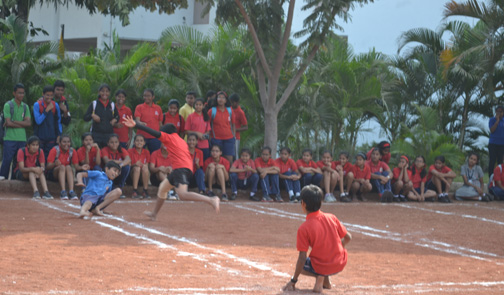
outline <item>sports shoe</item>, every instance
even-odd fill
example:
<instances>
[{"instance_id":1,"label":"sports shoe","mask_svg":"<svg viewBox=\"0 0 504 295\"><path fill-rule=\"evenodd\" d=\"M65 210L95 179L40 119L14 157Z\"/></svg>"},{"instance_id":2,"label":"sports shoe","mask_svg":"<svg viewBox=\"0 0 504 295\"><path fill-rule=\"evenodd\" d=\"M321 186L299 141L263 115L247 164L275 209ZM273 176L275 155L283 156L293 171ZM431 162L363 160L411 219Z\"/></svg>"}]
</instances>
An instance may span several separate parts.
<instances>
[{"instance_id":1,"label":"sports shoe","mask_svg":"<svg viewBox=\"0 0 504 295\"><path fill-rule=\"evenodd\" d=\"M145 199L151 199L151 196L149 195L147 190L145 188L142 193L142 197Z\"/></svg>"},{"instance_id":2,"label":"sports shoe","mask_svg":"<svg viewBox=\"0 0 504 295\"><path fill-rule=\"evenodd\" d=\"M124 195L122 195L118 198L122 199L126 199L126 196Z\"/></svg>"},{"instance_id":3,"label":"sports shoe","mask_svg":"<svg viewBox=\"0 0 504 295\"><path fill-rule=\"evenodd\" d=\"M139 193L135 190L134 190L132 195L132 199L142 199L142 196L138 194Z\"/></svg>"},{"instance_id":4,"label":"sports shoe","mask_svg":"<svg viewBox=\"0 0 504 295\"><path fill-rule=\"evenodd\" d=\"M237 196L237 195L238 194L233 192L229 198L229 200L233 201L236 200Z\"/></svg>"},{"instance_id":5,"label":"sports shoe","mask_svg":"<svg viewBox=\"0 0 504 295\"><path fill-rule=\"evenodd\" d=\"M75 192L73 191L71 191L70 190L69 195L70 200L78 200L79 198Z\"/></svg>"},{"instance_id":6,"label":"sports shoe","mask_svg":"<svg viewBox=\"0 0 504 295\"><path fill-rule=\"evenodd\" d=\"M428 197L430 198L425 198L425 202L435 202L435 197Z\"/></svg>"},{"instance_id":7,"label":"sports shoe","mask_svg":"<svg viewBox=\"0 0 504 295\"><path fill-rule=\"evenodd\" d=\"M393 202L392 201L394 197L393 193L390 191L385 191L383 194L383 196L385 199L387 203Z\"/></svg>"},{"instance_id":8,"label":"sports shoe","mask_svg":"<svg viewBox=\"0 0 504 295\"><path fill-rule=\"evenodd\" d=\"M69 198L66 191L61 191L60 195L60 199L63 200L69 200Z\"/></svg>"},{"instance_id":9,"label":"sports shoe","mask_svg":"<svg viewBox=\"0 0 504 295\"><path fill-rule=\"evenodd\" d=\"M267 195L265 196L263 196L262 202L273 202L273 199Z\"/></svg>"},{"instance_id":10,"label":"sports shoe","mask_svg":"<svg viewBox=\"0 0 504 295\"><path fill-rule=\"evenodd\" d=\"M394 196L392 201L395 202L401 202L400 197L397 195Z\"/></svg>"},{"instance_id":11,"label":"sports shoe","mask_svg":"<svg viewBox=\"0 0 504 295\"><path fill-rule=\"evenodd\" d=\"M324 198L324 202L326 202L330 203L335 202L337 201L333 194L326 194Z\"/></svg>"},{"instance_id":12,"label":"sports shoe","mask_svg":"<svg viewBox=\"0 0 504 295\"><path fill-rule=\"evenodd\" d=\"M449 194L448 193L444 193L445 202L448 203L452 203L451 199L449 198Z\"/></svg>"},{"instance_id":13,"label":"sports shoe","mask_svg":"<svg viewBox=\"0 0 504 295\"><path fill-rule=\"evenodd\" d=\"M261 201L261 199L256 195L251 195L250 197L249 195L249 200L257 202Z\"/></svg>"},{"instance_id":14,"label":"sports shoe","mask_svg":"<svg viewBox=\"0 0 504 295\"><path fill-rule=\"evenodd\" d=\"M35 199L41 199L41 197L39 191L38 191L34 192L34 193L32 198Z\"/></svg>"},{"instance_id":15,"label":"sports shoe","mask_svg":"<svg viewBox=\"0 0 504 295\"><path fill-rule=\"evenodd\" d=\"M362 194L359 190L356 195L358 200L362 202L368 201L367 200Z\"/></svg>"},{"instance_id":16,"label":"sports shoe","mask_svg":"<svg viewBox=\"0 0 504 295\"><path fill-rule=\"evenodd\" d=\"M494 201L495 200L495 196L493 191L492 189L488 189L488 194L486 194L489 198L490 201Z\"/></svg>"},{"instance_id":17,"label":"sports shoe","mask_svg":"<svg viewBox=\"0 0 504 295\"><path fill-rule=\"evenodd\" d=\"M481 201L484 202L489 202L490 200L487 194L484 194L482 198L481 196Z\"/></svg>"},{"instance_id":18,"label":"sports shoe","mask_svg":"<svg viewBox=\"0 0 504 295\"><path fill-rule=\"evenodd\" d=\"M54 197L47 191L43 193L42 198L43 199L50 200L54 199Z\"/></svg>"},{"instance_id":19,"label":"sports shoe","mask_svg":"<svg viewBox=\"0 0 504 295\"><path fill-rule=\"evenodd\" d=\"M222 194L221 199L221 201L226 202L230 201L229 200L227 194Z\"/></svg>"},{"instance_id":20,"label":"sports shoe","mask_svg":"<svg viewBox=\"0 0 504 295\"><path fill-rule=\"evenodd\" d=\"M207 192L207 196L211 197L215 197L215 193L214 195L213 191L210 190Z\"/></svg>"},{"instance_id":21,"label":"sports shoe","mask_svg":"<svg viewBox=\"0 0 504 295\"><path fill-rule=\"evenodd\" d=\"M274 201L277 202L283 202L283 200L280 194L278 194L277 196L276 194ZM295 197L294 198L293 196L294 200L296 200L295 202L297 202L297 201Z\"/></svg>"},{"instance_id":22,"label":"sports shoe","mask_svg":"<svg viewBox=\"0 0 504 295\"><path fill-rule=\"evenodd\" d=\"M171 200L178 200L178 197L176 193L172 190L168 193L168 199Z\"/></svg>"},{"instance_id":23,"label":"sports shoe","mask_svg":"<svg viewBox=\"0 0 504 295\"><path fill-rule=\"evenodd\" d=\"M399 196L400 202L407 202L408 201L407 197L403 196L405 195L400 194Z\"/></svg>"},{"instance_id":24,"label":"sports shoe","mask_svg":"<svg viewBox=\"0 0 504 295\"><path fill-rule=\"evenodd\" d=\"M441 193L438 197L438 202L445 203L447 203L447 201L444 195L442 194Z\"/></svg>"},{"instance_id":25,"label":"sports shoe","mask_svg":"<svg viewBox=\"0 0 504 295\"><path fill-rule=\"evenodd\" d=\"M345 196L340 198L340 202L346 202L344 203L348 202L352 202L352 197L351 197L348 195Z\"/></svg>"},{"instance_id":26,"label":"sports shoe","mask_svg":"<svg viewBox=\"0 0 504 295\"><path fill-rule=\"evenodd\" d=\"M3 180L5 180L5 177L4 176L0 176L0 181Z\"/></svg>"}]
</instances>

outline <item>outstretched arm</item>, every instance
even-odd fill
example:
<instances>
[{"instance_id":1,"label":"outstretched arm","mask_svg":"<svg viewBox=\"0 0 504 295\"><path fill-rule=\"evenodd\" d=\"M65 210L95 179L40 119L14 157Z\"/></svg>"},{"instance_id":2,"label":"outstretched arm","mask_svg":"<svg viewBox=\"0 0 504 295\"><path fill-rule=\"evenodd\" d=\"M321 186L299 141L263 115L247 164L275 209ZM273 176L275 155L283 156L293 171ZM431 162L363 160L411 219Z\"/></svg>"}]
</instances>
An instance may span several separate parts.
<instances>
[{"instance_id":1,"label":"outstretched arm","mask_svg":"<svg viewBox=\"0 0 504 295\"><path fill-rule=\"evenodd\" d=\"M144 131L153 136L156 138L160 138L161 136L161 132L155 130L141 124L136 124L139 123L135 121L131 116L127 116L124 120L124 125L130 128L136 127L138 129Z\"/></svg>"}]
</instances>

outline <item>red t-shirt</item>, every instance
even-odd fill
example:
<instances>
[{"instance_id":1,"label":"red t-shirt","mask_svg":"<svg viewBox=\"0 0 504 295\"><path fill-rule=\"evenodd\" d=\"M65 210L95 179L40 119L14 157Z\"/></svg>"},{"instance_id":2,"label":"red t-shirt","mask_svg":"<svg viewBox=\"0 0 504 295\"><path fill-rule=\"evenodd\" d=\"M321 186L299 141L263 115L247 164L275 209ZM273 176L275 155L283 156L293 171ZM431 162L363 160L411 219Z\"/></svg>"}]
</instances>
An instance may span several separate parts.
<instances>
[{"instance_id":1,"label":"red t-shirt","mask_svg":"<svg viewBox=\"0 0 504 295\"><path fill-rule=\"evenodd\" d=\"M101 157L103 158L108 157L109 160L116 160L123 161L127 156L128 158L129 154L127 150L123 148L122 149L121 148L122 152L119 152L119 150L117 150L114 152L113 153L107 145L106 147L102 148L101 151Z\"/></svg>"},{"instance_id":2,"label":"red t-shirt","mask_svg":"<svg viewBox=\"0 0 504 295\"><path fill-rule=\"evenodd\" d=\"M254 162L255 162L256 169L259 168L263 168L274 167L272 166L278 167L278 166L274 160L270 158L267 162L264 162L262 158L261 157L257 157L259 158L256 158Z\"/></svg>"},{"instance_id":3,"label":"red t-shirt","mask_svg":"<svg viewBox=\"0 0 504 295\"><path fill-rule=\"evenodd\" d=\"M40 164L45 164L45 157L43 151L40 149L34 154L29 153L28 148L26 147L18 150L17 157L17 163L16 168L13 170L16 171L19 169L19 164L20 162L24 162L24 167L27 168L36 167L36 164L37 156ZM24 148L25 153L25 156L23 155L23 150ZM26 155L26 160L23 158L25 158Z\"/></svg>"},{"instance_id":4,"label":"red t-shirt","mask_svg":"<svg viewBox=\"0 0 504 295\"><path fill-rule=\"evenodd\" d=\"M381 161L385 162L387 164L389 163L391 156L391 155L389 152L388 154L381 156ZM366 156L369 162L370 158L371 160L371 155L374 148L372 148L366 155Z\"/></svg>"},{"instance_id":5,"label":"red t-shirt","mask_svg":"<svg viewBox=\"0 0 504 295\"><path fill-rule=\"evenodd\" d=\"M321 160L320 160L316 163L319 168L322 168L326 166L324 162ZM331 161L331 169L335 170L336 168L336 163L333 161Z\"/></svg>"},{"instance_id":6,"label":"red t-shirt","mask_svg":"<svg viewBox=\"0 0 504 295\"><path fill-rule=\"evenodd\" d=\"M139 105L135 108L135 112L134 114L135 118L139 117L142 122L146 123L149 128L159 131L160 129L159 123L163 121L163 114L162 110L160 106L154 103L150 106L145 103ZM151 139L155 137L141 130L138 130L137 133L143 135L147 139Z\"/></svg>"},{"instance_id":7,"label":"red t-shirt","mask_svg":"<svg viewBox=\"0 0 504 295\"><path fill-rule=\"evenodd\" d=\"M72 159L70 159L70 152L68 149L65 153L60 147L60 153L58 158L61 164L61 165L66 166L70 165L71 163L75 165L79 164L78 156L76 151L74 150L72 154ZM50 151L48 155L47 163L54 163L56 159L55 160L57 152L56 147L53 147ZM70 149L72 149L71 146Z\"/></svg>"},{"instance_id":8,"label":"red t-shirt","mask_svg":"<svg viewBox=\"0 0 504 295\"><path fill-rule=\"evenodd\" d=\"M204 162L203 152L200 149L196 148L194 154L191 154L193 161L193 171L196 171L197 169L196 162L196 158L199 159L199 166L203 168Z\"/></svg>"},{"instance_id":9,"label":"red t-shirt","mask_svg":"<svg viewBox=\"0 0 504 295\"><path fill-rule=\"evenodd\" d=\"M277 167L278 166L280 169L280 174L283 174L290 171L291 172L298 170L298 168L295 162L290 158L285 162L283 162L281 158L277 158L275 161Z\"/></svg>"},{"instance_id":10,"label":"red t-shirt","mask_svg":"<svg viewBox=\"0 0 504 295\"><path fill-rule=\"evenodd\" d=\"M357 179L371 179L371 174L370 167L366 164L365 164L363 169L360 169L357 165L353 165L353 170L354 178Z\"/></svg>"},{"instance_id":11,"label":"red t-shirt","mask_svg":"<svg viewBox=\"0 0 504 295\"><path fill-rule=\"evenodd\" d=\"M186 168L190 170L194 173L193 168L193 159L190 153L186 142L179 135L175 133L169 134L162 132L160 139L161 143L164 144L168 152L168 156L172 163L172 167L174 170L177 169Z\"/></svg>"},{"instance_id":12,"label":"red t-shirt","mask_svg":"<svg viewBox=\"0 0 504 295\"><path fill-rule=\"evenodd\" d=\"M411 173L410 178L413 184L413 188L420 188L422 182L425 183L427 182L427 174L423 177L425 178L421 178L421 170L418 170L415 165L410 169L415 169L415 174L412 173L412 171L410 171Z\"/></svg>"},{"instance_id":13,"label":"red t-shirt","mask_svg":"<svg viewBox=\"0 0 504 295\"><path fill-rule=\"evenodd\" d=\"M195 112L188 116L186 121L185 124L185 130L188 131L194 131L202 133L205 133L211 130L210 123L209 121L205 122L202 114L199 114ZM202 140L198 139L198 141L197 148L202 149L210 148L209 147L209 143L207 139Z\"/></svg>"},{"instance_id":14,"label":"red t-shirt","mask_svg":"<svg viewBox=\"0 0 504 295\"><path fill-rule=\"evenodd\" d=\"M297 164L298 168L300 167L308 168L312 168L316 169L319 168L317 164L313 161L311 159L309 163L304 162L303 159L300 159L296 161L296 166ZM301 171L298 172L302 173Z\"/></svg>"},{"instance_id":15,"label":"red t-shirt","mask_svg":"<svg viewBox=\"0 0 504 295\"><path fill-rule=\"evenodd\" d=\"M370 160L368 161L366 161L366 165L368 165L372 174L376 173L380 173L391 169L389 167L385 162L382 161L379 161L376 165Z\"/></svg>"},{"instance_id":16,"label":"red t-shirt","mask_svg":"<svg viewBox=\"0 0 504 295\"><path fill-rule=\"evenodd\" d=\"M432 171L435 170L439 172L444 174L449 172L452 171L449 167L445 165L441 170L436 169L434 164L429 167L429 171L427 177L427 181L429 181L432 177Z\"/></svg>"},{"instance_id":17,"label":"red t-shirt","mask_svg":"<svg viewBox=\"0 0 504 295\"><path fill-rule=\"evenodd\" d=\"M346 162L346 164L342 167L343 169L343 173L345 177L349 172L353 172L353 166L350 162ZM336 161L335 164L335 166L340 166L341 164L341 162L340 161Z\"/></svg>"},{"instance_id":18,"label":"red t-shirt","mask_svg":"<svg viewBox=\"0 0 504 295\"><path fill-rule=\"evenodd\" d=\"M94 147L92 147L90 151L88 156L89 160L90 169L93 169L96 165L96 161L97 149ZM81 165L83 165L85 160L86 151L86 147L82 146L77 150L78 160Z\"/></svg>"},{"instance_id":19,"label":"red t-shirt","mask_svg":"<svg viewBox=\"0 0 504 295\"><path fill-rule=\"evenodd\" d=\"M125 143L129 141L129 128L123 125L123 127L119 128L113 128L114 133L118 135L119 137L119 141ZM120 108L118 108L119 121L122 125L124 119L128 116L132 117L133 116L132 112L130 108L124 105Z\"/></svg>"},{"instance_id":20,"label":"red t-shirt","mask_svg":"<svg viewBox=\"0 0 504 295\"><path fill-rule=\"evenodd\" d=\"M136 149L137 148L132 148L128 150L128 153L130 157L131 161L131 165L133 165L137 163L139 160L142 164L146 164L150 162L150 155L149 151L143 148L140 154L138 152Z\"/></svg>"},{"instance_id":21,"label":"red t-shirt","mask_svg":"<svg viewBox=\"0 0 504 295\"><path fill-rule=\"evenodd\" d=\"M494 170L493 177L493 181L490 182L489 185L490 188L496 186L497 186L497 181L501 181L501 184L504 185L504 171L501 171L502 166L502 164L500 168L499 165L497 165ZM495 182L495 186L494 184Z\"/></svg>"},{"instance_id":22,"label":"red t-shirt","mask_svg":"<svg viewBox=\"0 0 504 295\"><path fill-rule=\"evenodd\" d=\"M232 167L238 169L245 169L246 166L250 166L251 168L256 169L256 167L254 161L251 159L249 159L247 163L244 163L241 159L237 159L232 165ZM242 180L247 179L254 173L249 171L247 172L238 172L238 179Z\"/></svg>"},{"instance_id":23,"label":"red t-shirt","mask_svg":"<svg viewBox=\"0 0 504 295\"><path fill-rule=\"evenodd\" d=\"M230 165L229 161L223 157L221 156L218 163L217 164L225 165L224 166L227 172L228 170L229 172ZM216 163L214 159L211 157L210 157L206 159L204 163L203 170L206 171L210 163Z\"/></svg>"},{"instance_id":24,"label":"red t-shirt","mask_svg":"<svg viewBox=\"0 0 504 295\"><path fill-rule=\"evenodd\" d=\"M235 124L235 128L237 129L242 127L248 125L248 123L245 114L239 105L236 109L232 109L232 116ZM236 139L239 140L240 138L240 132L236 130L235 135Z\"/></svg>"},{"instance_id":25,"label":"red t-shirt","mask_svg":"<svg viewBox=\"0 0 504 295\"><path fill-rule=\"evenodd\" d=\"M148 162L154 164L154 167L168 167L172 166L172 163L168 154L167 153L166 157L162 154L161 149L154 151L150 156L150 161Z\"/></svg>"},{"instance_id":26,"label":"red t-shirt","mask_svg":"<svg viewBox=\"0 0 504 295\"><path fill-rule=\"evenodd\" d=\"M211 132L215 139L222 140L227 140L233 138L231 127L231 123L235 124L233 115L230 122L230 115L225 107L224 110L220 110L217 106L215 118L213 120L213 132ZM207 112L212 122L212 108Z\"/></svg>"},{"instance_id":27,"label":"red t-shirt","mask_svg":"<svg viewBox=\"0 0 504 295\"><path fill-rule=\"evenodd\" d=\"M402 169L398 167L395 167L392 172L393 172L392 184L399 180L398 177L399 179L400 174ZM410 169L407 169L406 171L409 179L411 182L412 178L412 173ZM403 177L402 181L405 181L404 176Z\"/></svg>"},{"instance_id":28,"label":"red t-shirt","mask_svg":"<svg viewBox=\"0 0 504 295\"><path fill-rule=\"evenodd\" d=\"M176 128L178 133L180 134L185 131L185 121L183 117L177 113L175 116L173 116L168 112L167 111L164 115L164 118L163 125L170 123L174 125Z\"/></svg>"},{"instance_id":29,"label":"red t-shirt","mask_svg":"<svg viewBox=\"0 0 504 295\"><path fill-rule=\"evenodd\" d=\"M343 246L341 241L347 234L347 230L334 215L326 213L319 210L306 215L306 220L299 228L297 232L297 242L296 246L298 251L303 252L307 252L311 247L310 258L313 269L319 274L324 275L331 275L342 271L347 263L347 251Z\"/></svg>"}]
</instances>

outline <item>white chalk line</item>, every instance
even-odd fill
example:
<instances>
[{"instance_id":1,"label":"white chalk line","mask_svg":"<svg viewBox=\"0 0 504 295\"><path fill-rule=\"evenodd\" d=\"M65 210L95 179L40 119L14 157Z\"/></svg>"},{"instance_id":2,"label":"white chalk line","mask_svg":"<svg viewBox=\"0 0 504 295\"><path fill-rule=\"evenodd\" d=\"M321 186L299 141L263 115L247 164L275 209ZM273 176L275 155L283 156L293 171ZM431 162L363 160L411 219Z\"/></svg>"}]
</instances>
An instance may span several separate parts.
<instances>
[{"instance_id":1,"label":"white chalk line","mask_svg":"<svg viewBox=\"0 0 504 295\"><path fill-rule=\"evenodd\" d=\"M501 258L497 254L471 249L457 246L424 238L421 239L421 242L417 242L409 239L405 239L402 234L376 229L366 226L348 223L345 222L344 225L351 231L375 238L391 240L398 242L415 245L421 247L456 255L483 261L494 263L498 265L504 265L504 264L485 257L479 256L475 254ZM275 208L262 206L263 205L255 205L258 209L248 207L234 204L234 206L238 208L258 213L279 217L305 221L306 216L298 213L293 213Z\"/></svg>"},{"instance_id":2,"label":"white chalk line","mask_svg":"<svg viewBox=\"0 0 504 295\"><path fill-rule=\"evenodd\" d=\"M51 290L39 292L28 292L24 291L18 292L14 292L8 291L1 294L10 295L32 295L59 294L63 295L94 294L101 294L106 293L121 294L127 292L137 292L143 294L146 292L155 292L155 294L159 294L163 293L168 294L211 294L215 295L220 293L215 292L234 292L239 291L240 293L254 291L249 289L241 287L233 287L211 288L170 288L148 287L142 287L134 287L122 289L108 290L105 291L101 290L88 290L84 291L74 290ZM233 293L221 293L228 295Z\"/></svg>"},{"instance_id":3,"label":"white chalk line","mask_svg":"<svg viewBox=\"0 0 504 295\"><path fill-rule=\"evenodd\" d=\"M395 204L395 206L411 209L424 211L438 214L442 215L453 216L461 217L470 219L474 219L480 221L492 223L499 225L504 225L504 222L490 219L483 217L475 216L477 215L461 214L457 213L438 210L414 206L403 204Z\"/></svg>"}]
</instances>

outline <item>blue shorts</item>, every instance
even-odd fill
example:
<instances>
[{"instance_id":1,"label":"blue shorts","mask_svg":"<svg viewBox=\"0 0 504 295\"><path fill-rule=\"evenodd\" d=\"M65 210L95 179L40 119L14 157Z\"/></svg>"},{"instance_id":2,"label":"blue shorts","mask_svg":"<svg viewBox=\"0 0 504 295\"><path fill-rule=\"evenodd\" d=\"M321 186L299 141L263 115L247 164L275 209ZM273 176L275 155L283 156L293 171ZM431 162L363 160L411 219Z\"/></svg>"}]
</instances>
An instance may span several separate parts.
<instances>
[{"instance_id":1,"label":"blue shorts","mask_svg":"<svg viewBox=\"0 0 504 295\"><path fill-rule=\"evenodd\" d=\"M81 195L80 201L81 207L86 201L90 201L94 205L89 209L92 210L98 205L101 204L104 200L105 196L93 195Z\"/></svg>"},{"instance_id":2,"label":"blue shorts","mask_svg":"<svg viewBox=\"0 0 504 295\"><path fill-rule=\"evenodd\" d=\"M419 194L421 194L421 188L419 187L420 188L415 188L415 191Z\"/></svg>"},{"instance_id":3,"label":"blue shorts","mask_svg":"<svg viewBox=\"0 0 504 295\"><path fill-rule=\"evenodd\" d=\"M318 276L329 276L337 274L338 273L335 273L327 275L322 275L318 273L314 270L312 266L310 257L308 257L303 267L304 270Z\"/></svg>"},{"instance_id":4,"label":"blue shorts","mask_svg":"<svg viewBox=\"0 0 504 295\"><path fill-rule=\"evenodd\" d=\"M222 151L222 155L227 156L235 156L235 139L234 137L226 140L221 140L212 138L211 140L211 144L212 146L216 145L220 146L220 147Z\"/></svg>"}]
</instances>

